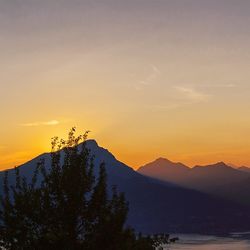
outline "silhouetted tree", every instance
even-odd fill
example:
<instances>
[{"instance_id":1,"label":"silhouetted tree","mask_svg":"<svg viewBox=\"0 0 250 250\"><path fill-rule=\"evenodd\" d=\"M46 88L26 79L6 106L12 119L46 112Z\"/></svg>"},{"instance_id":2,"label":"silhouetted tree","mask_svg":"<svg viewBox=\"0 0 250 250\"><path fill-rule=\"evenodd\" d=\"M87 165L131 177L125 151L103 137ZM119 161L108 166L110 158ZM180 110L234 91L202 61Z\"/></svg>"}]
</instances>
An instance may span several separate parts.
<instances>
[{"instance_id":1,"label":"silhouetted tree","mask_svg":"<svg viewBox=\"0 0 250 250\"><path fill-rule=\"evenodd\" d=\"M68 140L60 140L56 137L52 139L52 146L50 167L46 166L45 161L42 159L38 164L30 182L21 176L17 167L15 185L9 187L8 180L8 171L6 171L4 182L4 194L1 198L0 225L0 246L6 249L14 250L45 249L60 249L75 250L79 249L94 250L130 250L137 249L150 250L155 249L155 242L152 238L136 237L132 229L124 226L128 211L128 204L125 200L124 194L118 192L114 186L111 195L107 193L107 177L104 162L100 165L98 178L95 177L93 171L94 165L93 158L86 147L86 143L78 144L82 141L85 142L87 138L88 132L83 135L75 137L75 127L69 132Z\"/></svg>"}]
</instances>

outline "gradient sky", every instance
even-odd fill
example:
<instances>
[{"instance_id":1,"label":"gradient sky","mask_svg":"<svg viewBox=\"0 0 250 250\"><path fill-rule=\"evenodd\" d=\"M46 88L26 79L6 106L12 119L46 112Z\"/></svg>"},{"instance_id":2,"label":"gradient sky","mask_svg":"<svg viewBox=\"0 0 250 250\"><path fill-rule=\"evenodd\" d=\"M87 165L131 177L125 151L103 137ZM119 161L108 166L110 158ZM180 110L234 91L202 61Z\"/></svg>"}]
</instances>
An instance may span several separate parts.
<instances>
[{"instance_id":1,"label":"gradient sky","mask_svg":"<svg viewBox=\"0 0 250 250\"><path fill-rule=\"evenodd\" d=\"M95 138L101 146L107 148L122 161L135 168L160 156L191 165L223 161L239 165L250 165L250 0L244 0L82 0L1 0L0 5L0 88L0 169L10 168L50 149L50 138L55 135L65 137L71 126L77 126L78 131L91 130L91 138Z\"/></svg>"}]
</instances>

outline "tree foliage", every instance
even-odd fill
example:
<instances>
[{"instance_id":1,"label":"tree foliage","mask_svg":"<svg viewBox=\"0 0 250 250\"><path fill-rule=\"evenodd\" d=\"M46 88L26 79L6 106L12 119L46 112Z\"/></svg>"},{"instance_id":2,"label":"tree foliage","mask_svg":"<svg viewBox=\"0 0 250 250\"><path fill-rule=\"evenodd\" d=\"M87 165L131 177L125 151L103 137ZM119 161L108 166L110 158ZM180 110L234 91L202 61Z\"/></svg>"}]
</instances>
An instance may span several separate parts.
<instances>
[{"instance_id":1,"label":"tree foliage","mask_svg":"<svg viewBox=\"0 0 250 250\"><path fill-rule=\"evenodd\" d=\"M0 244L3 249L17 250L42 249L60 249L75 250L79 249L94 250L141 250L139 249L148 250L155 249L154 246L155 241L149 238L137 237L131 228L125 227L126 218L128 211L128 204L125 199L124 194L118 192L115 187L108 194L107 181L107 176L104 163L99 166L99 174L96 178L94 174L94 159L87 147L85 142L87 138L88 132L83 135L75 136L75 127L69 133L67 140L61 140L57 137L52 139L52 146L50 167L46 166L45 161L41 160L38 164L30 182L19 174L19 168L15 168L16 174L15 185L10 186L8 182L8 170L4 179L4 194L1 198L0 229Z\"/></svg>"}]
</instances>

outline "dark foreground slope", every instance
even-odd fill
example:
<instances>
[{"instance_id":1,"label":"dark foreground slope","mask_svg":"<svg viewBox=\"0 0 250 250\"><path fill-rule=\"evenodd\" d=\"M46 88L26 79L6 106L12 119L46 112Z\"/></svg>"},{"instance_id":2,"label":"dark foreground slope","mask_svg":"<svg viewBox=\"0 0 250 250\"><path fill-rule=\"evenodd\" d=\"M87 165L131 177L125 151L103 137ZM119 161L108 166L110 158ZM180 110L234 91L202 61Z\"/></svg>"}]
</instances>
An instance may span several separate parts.
<instances>
[{"instance_id":1,"label":"dark foreground slope","mask_svg":"<svg viewBox=\"0 0 250 250\"><path fill-rule=\"evenodd\" d=\"M95 156L95 170L97 173L100 162L105 162L108 176L108 182L109 186L113 185L117 185L119 190L125 192L126 198L129 202L130 208L128 220L128 224L132 226L138 231L145 233L174 232L188 232L211 233L225 233L231 231L241 231L250 230L250 220L247 209L238 205L195 191L166 184L162 184L147 177L141 175L129 167L119 161L108 151L98 146L94 140L87 141L87 146ZM48 167L50 159L49 154L45 154L21 166L20 167L20 174L30 178L40 157L44 158ZM13 170L9 170L9 181L13 183L15 175ZM3 176L3 171L0 175Z\"/></svg>"}]
</instances>

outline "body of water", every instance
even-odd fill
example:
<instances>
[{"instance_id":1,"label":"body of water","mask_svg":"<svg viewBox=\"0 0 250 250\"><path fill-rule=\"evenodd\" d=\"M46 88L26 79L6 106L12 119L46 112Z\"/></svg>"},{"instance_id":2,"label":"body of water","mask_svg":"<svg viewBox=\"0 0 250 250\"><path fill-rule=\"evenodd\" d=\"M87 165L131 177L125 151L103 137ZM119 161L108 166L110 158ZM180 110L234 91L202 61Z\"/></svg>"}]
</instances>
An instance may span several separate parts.
<instances>
[{"instance_id":1,"label":"body of water","mask_svg":"<svg viewBox=\"0 0 250 250\"><path fill-rule=\"evenodd\" d=\"M179 242L172 244L165 248L167 250L250 250L250 233L234 233L227 237L210 236L200 235L178 235L179 239L180 238Z\"/></svg>"}]
</instances>

